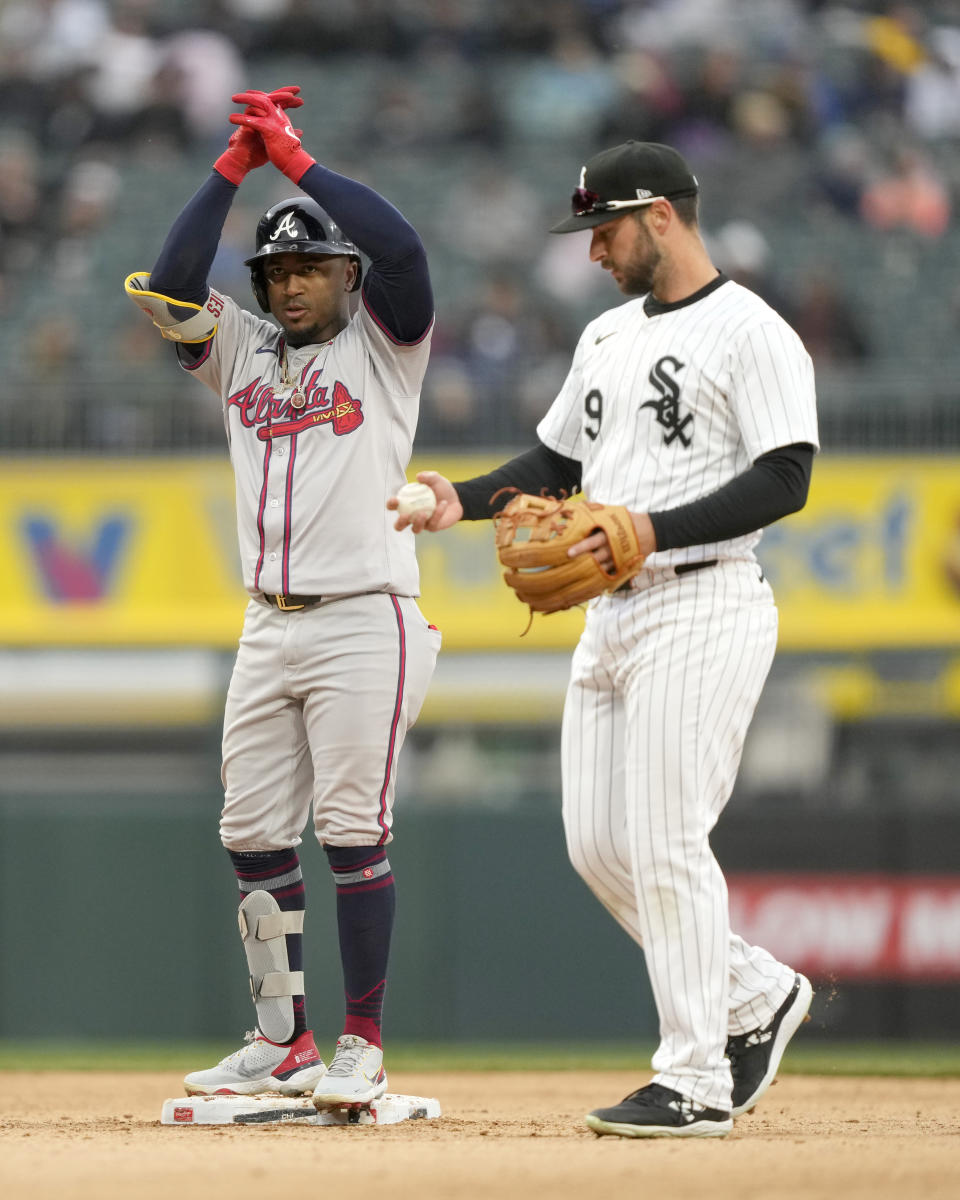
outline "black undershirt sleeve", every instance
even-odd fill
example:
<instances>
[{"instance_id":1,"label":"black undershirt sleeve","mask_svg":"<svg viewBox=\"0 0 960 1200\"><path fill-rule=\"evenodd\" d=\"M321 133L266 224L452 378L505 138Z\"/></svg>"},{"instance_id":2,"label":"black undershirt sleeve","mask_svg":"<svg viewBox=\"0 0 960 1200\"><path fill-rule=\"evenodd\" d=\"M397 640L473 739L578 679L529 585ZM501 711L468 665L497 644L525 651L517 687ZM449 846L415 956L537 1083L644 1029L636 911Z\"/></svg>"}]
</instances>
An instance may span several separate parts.
<instances>
[{"instance_id":1,"label":"black undershirt sleeve","mask_svg":"<svg viewBox=\"0 0 960 1200\"><path fill-rule=\"evenodd\" d=\"M750 533L802 508L807 498L815 448L808 444L799 443L776 449L757 458L750 468L708 496L670 510L649 514L656 537L658 551L726 540Z\"/></svg>"},{"instance_id":2,"label":"black undershirt sleeve","mask_svg":"<svg viewBox=\"0 0 960 1200\"><path fill-rule=\"evenodd\" d=\"M453 484L464 510L464 519L471 520L489 519L502 509L517 491L537 495L543 492L560 497L571 496L579 490L581 479L581 464L552 450L541 442L533 448L523 453L488 474Z\"/></svg>"},{"instance_id":3,"label":"black undershirt sleeve","mask_svg":"<svg viewBox=\"0 0 960 1200\"><path fill-rule=\"evenodd\" d=\"M750 533L804 507L808 491L815 448L799 442L764 454L746 471L710 495L670 510L650 514L660 551L725 540ZM572 495L580 489L582 464L553 451L541 443L488 474L453 484L464 509L464 520L489 519L505 505L516 491L534 494Z\"/></svg>"}]
</instances>

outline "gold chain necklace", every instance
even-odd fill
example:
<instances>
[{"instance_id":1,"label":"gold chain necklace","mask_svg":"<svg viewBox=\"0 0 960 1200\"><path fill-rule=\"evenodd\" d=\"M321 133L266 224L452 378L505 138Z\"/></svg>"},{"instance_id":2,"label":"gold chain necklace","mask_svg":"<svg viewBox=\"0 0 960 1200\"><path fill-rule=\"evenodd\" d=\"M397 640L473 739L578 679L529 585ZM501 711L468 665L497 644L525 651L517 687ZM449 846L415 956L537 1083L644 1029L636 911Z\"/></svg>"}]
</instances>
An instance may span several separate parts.
<instances>
[{"instance_id":1,"label":"gold chain necklace","mask_svg":"<svg viewBox=\"0 0 960 1200\"><path fill-rule=\"evenodd\" d=\"M285 344L280 365L282 382L283 386L293 388L289 401L292 408L298 411L304 408L306 404L306 397L296 380L289 376L287 361L287 349Z\"/></svg>"}]
</instances>

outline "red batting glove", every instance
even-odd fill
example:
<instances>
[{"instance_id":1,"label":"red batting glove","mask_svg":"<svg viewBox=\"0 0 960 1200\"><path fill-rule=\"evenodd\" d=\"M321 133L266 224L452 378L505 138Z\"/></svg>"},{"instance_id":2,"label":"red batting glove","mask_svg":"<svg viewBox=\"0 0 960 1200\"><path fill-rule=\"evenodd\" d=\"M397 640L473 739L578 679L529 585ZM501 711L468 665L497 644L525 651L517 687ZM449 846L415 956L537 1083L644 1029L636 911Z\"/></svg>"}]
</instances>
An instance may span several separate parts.
<instances>
[{"instance_id":1,"label":"red batting glove","mask_svg":"<svg viewBox=\"0 0 960 1200\"><path fill-rule=\"evenodd\" d=\"M233 132L227 144L227 148L214 164L214 169L235 185L239 185L247 173L266 164L268 156L260 134L255 129L239 128ZM268 93L269 101L283 109L295 108L303 105L303 101L299 96L299 85L290 85ZM247 112L252 113L254 109L248 107Z\"/></svg>"},{"instance_id":2,"label":"red batting glove","mask_svg":"<svg viewBox=\"0 0 960 1200\"><path fill-rule=\"evenodd\" d=\"M265 92L249 91L233 95L234 102L248 106L243 113L232 113L229 118L231 123L254 131L261 137L270 161L293 182L298 184L303 175L317 161L303 149L298 131L294 130L281 106L277 105Z\"/></svg>"}]
</instances>

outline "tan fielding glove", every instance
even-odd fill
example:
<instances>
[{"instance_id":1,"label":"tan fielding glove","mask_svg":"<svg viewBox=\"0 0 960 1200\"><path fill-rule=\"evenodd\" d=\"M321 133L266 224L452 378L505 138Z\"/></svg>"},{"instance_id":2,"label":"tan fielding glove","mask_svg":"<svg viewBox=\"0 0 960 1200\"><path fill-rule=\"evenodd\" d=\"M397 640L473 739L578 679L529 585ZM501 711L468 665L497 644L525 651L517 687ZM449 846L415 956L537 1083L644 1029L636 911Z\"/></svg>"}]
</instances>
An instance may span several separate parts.
<instances>
[{"instance_id":1,"label":"tan fielding glove","mask_svg":"<svg viewBox=\"0 0 960 1200\"><path fill-rule=\"evenodd\" d=\"M507 568L503 578L532 612L548 613L568 609L618 587L638 571L644 560L628 510L622 506L610 506L584 500L571 501L519 493L493 518L499 562ZM590 552L569 558L568 549L599 529L606 533L614 562L612 572L604 571Z\"/></svg>"}]
</instances>

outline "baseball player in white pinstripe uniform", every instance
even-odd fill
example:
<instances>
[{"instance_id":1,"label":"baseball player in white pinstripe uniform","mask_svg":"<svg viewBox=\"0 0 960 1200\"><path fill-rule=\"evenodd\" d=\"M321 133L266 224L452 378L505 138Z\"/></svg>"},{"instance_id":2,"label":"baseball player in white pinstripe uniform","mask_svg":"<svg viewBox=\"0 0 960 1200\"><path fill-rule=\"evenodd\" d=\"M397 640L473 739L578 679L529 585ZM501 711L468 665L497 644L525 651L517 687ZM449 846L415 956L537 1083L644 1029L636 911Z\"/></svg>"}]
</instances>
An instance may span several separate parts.
<instances>
[{"instance_id":1,"label":"baseball player in white pinstripe uniform","mask_svg":"<svg viewBox=\"0 0 960 1200\"><path fill-rule=\"evenodd\" d=\"M567 380L537 430L540 444L484 477L454 484L433 472L420 473L438 499L434 513L397 518L396 528L440 530L464 519L488 518L511 497L503 488L568 495L581 487L588 499L628 507L646 560L640 572L621 589L591 602L572 666L562 730L563 819L571 862L610 913L643 949L661 1024L652 1080L618 1104L589 1113L587 1123L598 1133L638 1137L726 1135L734 1117L751 1109L772 1082L787 1044L806 1015L812 997L810 982L761 948L748 945L729 929L726 885L707 839L734 786L744 739L774 654L778 611L754 554L764 526L804 505L818 436L812 363L795 333L759 297L726 278L712 265L698 231L698 182L679 153L659 144L630 142L595 154L582 168L570 215L551 232L590 230L590 258L611 274L628 301L590 322L579 340ZM611 563L605 534L597 532L572 549Z\"/></svg>"},{"instance_id":2,"label":"baseball player in white pinstripe uniform","mask_svg":"<svg viewBox=\"0 0 960 1200\"><path fill-rule=\"evenodd\" d=\"M396 891L386 849L390 841L397 755L424 699L441 639L417 609L418 575L413 536L396 537L385 501L405 481L433 324L432 293L422 241L398 211L371 189L318 165L303 148L284 111L301 105L297 87L235 95L237 128L210 176L179 216L152 272L129 276L126 290L177 347L180 363L220 398L235 476L241 569L249 600L226 705L223 741L225 800L219 832L240 884L239 921L258 1021L246 1044L215 1066L186 1076L188 1093L312 1094L317 1108L369 1104L386 1091L380 1026ZM297 849L309 815L334 877L346 1018L330 1067L324 1066L307 1023L302 942L305 896ZM245 173L269 161L301 190L264 213L256 232L256 252L248 261L255 298L280 327L211 289L206 280L227 214ZM349 296L361 287L361 250L371 261L352 317Z\"/></svg>"}]
</instances>

